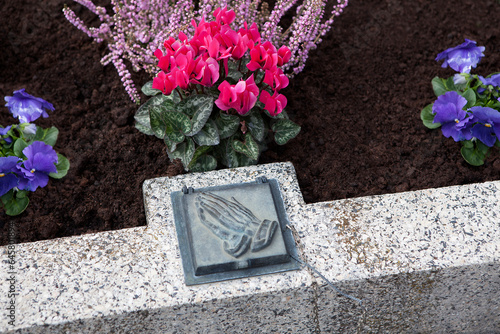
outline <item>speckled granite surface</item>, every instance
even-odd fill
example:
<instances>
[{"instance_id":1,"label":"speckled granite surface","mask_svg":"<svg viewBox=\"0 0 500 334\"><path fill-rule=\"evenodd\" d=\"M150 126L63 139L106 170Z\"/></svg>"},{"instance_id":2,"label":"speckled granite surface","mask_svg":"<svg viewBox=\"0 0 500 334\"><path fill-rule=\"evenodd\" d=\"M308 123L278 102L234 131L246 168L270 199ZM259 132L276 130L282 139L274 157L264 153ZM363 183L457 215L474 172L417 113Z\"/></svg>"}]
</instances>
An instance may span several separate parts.
<instances>
[{"instance_id":1,"label":"speckled granite surface","mask_svg":"<svg viewBox=\"0 0 500 334\"><path fill-rule=\"evenodd\" d=\"M8 325L7 310L0 314L0 332L43 333L109 332L120 333L140 332L145 333L244 333L390 332L494 332L500 328L500 221L499 216L500 182L487 183L319 203L305 205L291 163L282 163L149 180L143 185L149 226L145 227L16 245L16 286L17 290L15 326ZM308 270L303 270L187 287L184 283L169 194L182 188L184 184L195 188L250 181L262 175L279 180L289 219L298 232L305 259L343 290L364 300L366 309L339 295ZM7 248L1 247L0 305L3 310L7 304Z\"/></svg>"}]
</instances>

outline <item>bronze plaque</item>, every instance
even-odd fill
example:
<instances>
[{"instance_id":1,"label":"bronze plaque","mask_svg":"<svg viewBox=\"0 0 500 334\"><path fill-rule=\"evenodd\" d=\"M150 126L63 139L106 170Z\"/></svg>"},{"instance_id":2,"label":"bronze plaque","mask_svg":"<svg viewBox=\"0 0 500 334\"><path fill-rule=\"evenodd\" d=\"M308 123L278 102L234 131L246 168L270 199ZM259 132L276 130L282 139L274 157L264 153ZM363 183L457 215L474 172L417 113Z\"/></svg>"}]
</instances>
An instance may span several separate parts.
<instances>
[{"instance_id":1,"label":"bronze plaque","mask_svg":"<svg viewBox=\"0 0 500 334\"><path fill-rule=\"evenodd\" d=\"M290 254L297 256L294 241L290 230L286 228L287 220L283 202L277 181L261 177L255 182L194 189L185 187L182 191L171 193L177 234L183 263L186 284L190 285L278 272L289 270L299 269L299 264L291 258Z\"/></svg>"}]
</instances>

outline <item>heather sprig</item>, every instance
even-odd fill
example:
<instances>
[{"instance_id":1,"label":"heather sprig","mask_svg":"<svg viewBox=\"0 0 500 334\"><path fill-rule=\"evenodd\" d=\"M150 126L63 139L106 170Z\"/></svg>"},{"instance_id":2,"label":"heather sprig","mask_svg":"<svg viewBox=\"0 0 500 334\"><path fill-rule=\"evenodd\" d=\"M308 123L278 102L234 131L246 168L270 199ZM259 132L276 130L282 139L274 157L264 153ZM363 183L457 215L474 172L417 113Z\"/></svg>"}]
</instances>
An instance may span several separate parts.
<instances>
[{"instance_id":1,"label":"heather sprig","mask_svg":"<svg viewBox=\"0 0 500 334\"><path fill-rule=\"evenodd\" d=\"M127 93L134 102L139 103L139 95L124 60L129 61L134 71L146 70L152 77L156 72L153 52L162 46L163 41L182 30L190 39L194 31L190 21L209 20L212 12L217 8L226 7L235 11L236 15L231 27L238 30L246 22L254 22L262 32L262 40L271 42L277 47L287 45L291 53L290 60L282 69L290 77L299 73L303 70L310 51L316 47L331 27L335 19L348 4L348 0L337 0L327 18L325 17L327 0L277 0L272 10L266 1L256 0L203 0L197 2L197 10L192 0L111 0L114 14L109 16L104 7L97 6L90 0L74 0L98 16L101 22L100 27L88 27L67 5L63 10L65 16L70 22L97 42L107 42L109 53L100 60L104 66L112 62L119 74ZM296 12L289 27L283 26L282 19L286 13L296 6Z\"/></svg>"},{"instance_id":2,"label":"heather sprig","mask_svg":"<svg viewBox=\"0 0 500 334\"><path fill-rule=\"evenodd\" d=\"M49 177L59 179L65 176L69 168L69 160L53 149L59 132L57 128L43 129L30 122L36 121L40 116L49 117L47 111L55 111L52 104L40 98L32 96L22 89L14 92L13 96L5 96L6 106L15 118L19 119L20 124L14 124L4 127L0 126L0 192L1 204L7 215L17 215L25 211L29 201L26 193L48 185Z\"/></svg>"},{"instance_id":3,"label":"heather sprig","mask_svg":"<svg viewBox=\"0 0 500 334\"><path fill-rule=\"evenodd\" d=\"M483 165L489 150L493 146L500 147L500 73L494 73L486 77L475 74L470 74L471 69L476 67L483 56L484 46L476 46L476 42L466 39L465 42L456 47L450 48L438 54L436 61L444 60L442 67L449 66L459 73L446 79L435 77L432 81L433 89L437 97L435 102L425 107L421 112L421 118L425 126L431 129L441 128L443 135L462 143L461 154L468 163L475 166Z\"/></svg>"}]
</instances>

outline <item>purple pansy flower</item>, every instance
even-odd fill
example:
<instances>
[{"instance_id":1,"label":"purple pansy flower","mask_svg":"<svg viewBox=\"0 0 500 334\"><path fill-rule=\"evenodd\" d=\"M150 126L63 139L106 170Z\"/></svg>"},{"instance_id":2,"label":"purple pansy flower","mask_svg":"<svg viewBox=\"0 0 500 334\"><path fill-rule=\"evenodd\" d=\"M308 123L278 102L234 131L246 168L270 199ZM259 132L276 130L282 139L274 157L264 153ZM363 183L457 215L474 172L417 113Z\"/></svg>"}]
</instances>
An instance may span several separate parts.
<instances>
[{"instance_id":1,"label":"purple pansy flower","mask_svg":"<svg viewBox=\"0 0 500 334\"><path fill-rule=\"evenodd\" d=\"M12 126L8 125L10 126L8 126L4 128L0 128L0 136L8 135L7 134L9 130L10 132L10 130ZM10 144L12 142L12 138L8 137L4 138L2 138L6 143Z\"/></svg>"},{"instance_id":2,"label":"purple pansy flower","mask_svg":"<svg viewBox=\"0 0 500 334\"><path fill-rule=\"evenodd\" d=\"M0 196L2 196L12 189L18 185L19 180L16 174L18 171L17 166L20 160L17 156L9 156L7 157L0 157Z\"/></svg>"},{"instance_id":3,"label":"purple pansy flower","mask_svg":"<svg viewBox=\"0 0 500 334\"><path fill-rule=\"evenodd\" d=\"M19 180L19 189L24 190L34 191L39 187L46 187L49 178L48 173L56 173L57 169L55 165L58 161L57 153L55 151L51 146L39 141L35 141L23 150L23 153L27 158L19 168L24 177Z\"/></svg>"},{"instance_id":4,"label":"purple pansy flower","mask_svg":"<svg viewBox=\"0 0 500 334\"><path fill-rule=\"evenodd\" d=\"M493 146L498 138L500 138L500 112L494 109L487 107L483 107L477 106L470 109L472 112L475 119L478 123L472 128L472 135L477 138L482 142L489 147Z\"/></svg>"},{"instance_id":5,"label":"purple pansy flower","mask_svg":"<svg viewBox=\"0 0 500 334\"><path fill-rule=\"evenodd\" d=\"M467 112L462 108L467 104L467 100L454 91L450 91L438 97L434 103L432 109L432 111L435 115L433 123L442 123L442 132L445 137L452 137L456 142L464 140L469 140L472 138L471 129L473 121L473 117L467 117Z\"/></svg>"},{"instance_id":6,"label":"purple pansy flower","mask_svg":"<svg viewBox=\"0 0 500 334\"><path fill-rule=\"evenodd\" d=\"M449 65L453 69L461 73L470 73L472 67L476 67L480 60L484 56L483 52L486 48L483 46L477 46L475 41L473 41L465 38L465 42L460 45L453 48L450 48L438 54L435 61L443 60L444 58L444 62L442 65L443 69Z\"/></svg>"},{"instance_id":7,"label":"purple pansy flower","mask_svg":"<svg viewBox=\"0 0 500 334\"><path fill-rule=\"evenodd\" d=\"M41 116L45 118L49 116L46 110L55 110L52 104L40 98L35 97L25 92L24 88L13 92L15 96L6 96L5 101L7 102L5 106L8 107L13 116L19 118L20 123L29 123L34 121Z\"/></svg>"},{"instance_id":8,"label":"purple pansy flower","mask_svg":"<svg viewBox=\"0 0 500 334\"><path fill-rule=\"evenodd\" d=\"M490 85L494 86L495 87L500 87L500 73L492 75L490 78L485 78L481 76L478 76L482 83L487 86Z\"/></svg>"},{"instance_id":9,"label":"purple pansy flower","mask_svg":"<svg viewBox=\"0 0 500 334\"><path fill-rule=\"evenodd\" d=\"M479 80L481 81L483 85L487 86L491 85L494 87L500 87L500 73L492 75L490 78L485 78L481 76L478 76ZM481 94L487 89L480 87L478 87L478 88L478 93Z\"/></svg>"}]
</instances>

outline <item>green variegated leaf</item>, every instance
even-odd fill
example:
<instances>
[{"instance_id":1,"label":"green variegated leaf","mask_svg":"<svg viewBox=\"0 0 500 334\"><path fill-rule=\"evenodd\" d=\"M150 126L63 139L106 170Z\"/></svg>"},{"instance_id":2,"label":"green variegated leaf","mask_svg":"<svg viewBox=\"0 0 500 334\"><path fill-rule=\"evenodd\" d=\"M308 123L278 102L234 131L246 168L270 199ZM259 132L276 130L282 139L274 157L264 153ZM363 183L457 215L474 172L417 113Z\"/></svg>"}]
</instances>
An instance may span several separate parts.
<instances>
[{"instance_id":1,"label":"green variegated leaf","mask_svg":"<svg viewBox=\"0 0 500 334\"><path fill-rule=\"evenodd\" d=\"M260 152L259 149L258 145L255 141L250 134L246 133L244 137L244 141L243 142L239 140L234 139L232 142L232 146L235 151L245 155L246 156L253 160L258 160Z\"/></svg>"},{"instance_id":2,"label":"green variegated leaf","mask_svg":"<svg viewBox=\"0 0 500 334\"><path fill-rule=\"evenodd\" d=\"M193 117L195 113L196 109L198 109L200 105L204 105L203 104L208 102L208 99L212 100L212 98L206 95L198 94L194 94L192 95L187 97L183 100L177 105L177 110L182 112L189 116L189 117Z\"/></svg>"},{"instance_id":3,"label":"green variegated leaf","mask_svg":"<svg viewBox=\"0 0 500 334\"><path fill-rule=\"evenodd\" d=\"M192 127L190 132L185 135L192 136L202 129L210 116L213 108L213 98L207 95L197 94L199 95L192 95L188 97L178 104L177 110L182 112L191 117Z\"/></svg>"},{"instance_id":4,"label":"green variegated leaf","mask_svg":"<svg viewBox=\"0 0 500 334\"><path fill-rule=\"evenodd\" d=\"M217 167L217 160L211 155L205 154L213 148L209 146L199 146L196 150L190 163L188 169L193 172L202 172L206 171L213 170Z\"/></svg>"},{"instance_id":5,"label":"green variegated leaf","mask_svg":"<svg viewBox=\"0 0 500 334\"><path fill-rule=\"evenodd\" d=\"M195 144L193 140L191 138L187 137L185 142L183 142L177 145L177 147L175 151L171 152L167 150L168 155L170 159L171 160L180 159L185 169L188 170L188 167L193 157L195 150Z\"/></svg>"},{"instance_id":6,"label":"green variegated leaf","mask_svg":"<svg viewBox=\"0 0 500 334\"><path fill-rule=\"evenodd\" d=\"M231 136L237 131L240 125L240 120L239 116L226 114L225 112L220 112L215 122L217 126L220 138L221 139L229 138Z\"/></svg>"},{"instance_id":7,"label":"green variegated leaf","mask_svg":"<svg viewBox=\"0 0 500 334\"><path fill-rule=\"evenodd\" d=\"M153 80L152 80L148 82L141 88L141 90L145 95L149 96L153 96L161 93L161 91L157 89L153 89L152 87L153 83Z\"/></svg>"},{"instance_id":8,"label":"green variegated leaf","mask_svg":"<svg viewBox=\"0 0 500 334\"><path fill-rule=\"evenodd\" d=\"M171 111L167 111L162 113L163 119L165 120L166 128L166 135L172 140L176 142L180 142L184 139L184 135L190 132L192 125L190 120L188 116L180 112Z\"/></svg>"},{"instance_id":9,"label":"green variegated leaf","mask_svg":"<svg viewBox=\"0 0 500 334\"><path fill-rule=\"evenodd\" d=\"M193 155L193 157L191 163L193 163L201 156L205 154L213 148L209 146L198 146L195 151Z\"/></svg>"},{"instance_id":10,"label":"green variegated leaf","mask_svg":"<svg viewBox=\"0 0 500 334\"><path fill-rule=\"evenodd\" d=\"M166 144L168 151L172 152L176 150L177 146L178 143L171 140L170 140L168 136L165 136L164 139L164 143Z\"/></svg>"},{"instance_id":11,"label":"green variegated leaf","mask_svg":"<svg viewBox=\"0 0 500 334\"><path fill-rule=\"evenodd\" d=\"M447 91L445 84L442 79L438 77L434 77L431 82L435 95L438 96L445 94Z\"/></svg>"},{"instance_id":12,"label":"green variegated leaf","mask_svg":"<svg viewBox=\"0 0 500 334\"><path fill-rule=\"evenodd\" d=\"M242 154L235 151L232 146L231 142L235 139L231 137L227 139L222 140L220 144L214 147L214 151L213 152L216 158L222 164L227 167L231 168L235 168L244 166L255 165L257 162L257 160L253 160Z\"/></svg>"},{"instance_id":13,"label":"green variegated leaf","mask_svg":"<svg viewBox=\"0 0 500 334\"><path fill-rule=\"evenodd\" d=\"M214 170L217 166L217 161L213 156L209 155L203 155L197 159L190 169L190 171L195 172L204 172Z\"/></svg>"},{"instance_id":14,"label":"green variegated leaf","mask_svg":"<svg viewBox=\"0 0 500 334\"><path fill-rule=\"evenodd\" d=\"M274 136L275 142L279 145L284 145L290 140L296 137L300 131L301 127L292 121L287 119L279 119L276 123L272 125L272 129L274 132Z\"/></svg>"},{"instance_id":15,"label":"green variegated leaf","mask_svg":"<svg viewBox=\"0 0 500 334\"><path fill-rule=\"evenodd\" d=\"M260 142L261 141L265 138L266 130L264 121L260 113L255 111L254 111L250 113L249 117L245 118L246 122L246 125L251 134L255 140Z\"/></svg>"},{"instance_id":16,"label":"green variegated leaf","mask_svg":"<svg viewBox=\"0 0 500 334\"><path fill-rule=\"evenodd\" d=\"M213 120L209 120L202 129L198 133L193 136L194 141L200 146L212 146L217 145L221 142L220 141L218 130L216 125L214 121Z\"/></svg>"},{"instance_id":17,"label":"green variegated leaf","mask_svg":"<svg viewBox=\"0 0 500 334\"><path fill-rule=\"evenodd\" d=\"M442 123L433 123L433 121L435 116L436 115L432 113L432 108L433 104L430 104L423 108L421 112L420 117L424 125L425 126L430 129L435 129L440 127Z\"/></svg>"},{"instance_id":18,"label":"green variegated leaf","mask_svg":"<svg viewBox=\"0 0 500 334\"><path fill-rule=\"evenodd\" d=\"M150 109L151 126L157 137L161 138L168 137L170 140L178 143L184 141L184 135L191 130L191 122L189 119L189 117L181 112L171 111L167 111L162 107L155 106Z\"/></svg>"},{"instance_id":19,"label":"green variegated leaf","mask_svg":"<svg viewBox=\"0 0 500 334\"><path fill-rule=\"evenodd\" d=\"M135 126L139 131L148 135L153 135L154 133L151 127L150 120L150 108L153 106L157 106L162 105L168 110L172 110L175 102L172 94L168 96L162 95L157 95L151 98L142 105L138 109L134 117L136 124Z\"/></svg>"},{"instance_id":20,"label":"green variegated leaf","mask_svg":"<svg viewBox=\"0 0 500 334\"><path fill-rule=\"evenodd\" d=\"M165 136L166 130L166 126L165 121L162 116L162 108L159 106L152 106L149 108L150 124L150 125L154 135L162 140Z\"/></svg>"}]
</instances>

